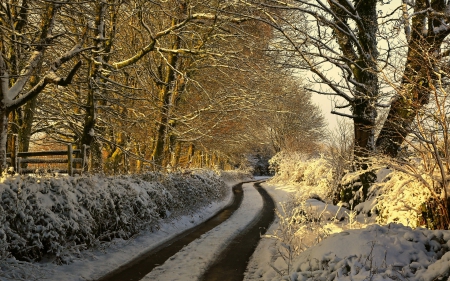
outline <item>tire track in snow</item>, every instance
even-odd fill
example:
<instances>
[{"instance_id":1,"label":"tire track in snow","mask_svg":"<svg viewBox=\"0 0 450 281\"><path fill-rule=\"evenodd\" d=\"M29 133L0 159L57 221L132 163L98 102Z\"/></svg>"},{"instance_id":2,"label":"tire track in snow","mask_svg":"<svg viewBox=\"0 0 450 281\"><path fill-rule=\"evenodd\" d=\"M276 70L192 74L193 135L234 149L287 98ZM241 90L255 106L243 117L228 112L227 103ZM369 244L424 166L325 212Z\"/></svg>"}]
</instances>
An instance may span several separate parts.
<instances>
[{"instance_id":1,"label":"tire track in snow","mask_svg":"<svg viewBox=\"0 0 450 281\"><path fill-rule=\"evenodd\" d=\"M234 196L233 202L218 212L218 213L208 220L190 229L189 229L155 248L127 264L109 273L98 280L99 281L129 281L140 280L156 267L160 265L177 253L186 245L197 239L203 234L209 231L227 220L240 206L243 200L243 192L242 185L245 183L241 183L232 187L232 189Z\"/></svg>"},{"instance_id":2,"label":"tire track in snow","mask_svg":"<svg viewBox=\"0 0 450 281\"><path fill-rule=\"evenodd\" d=\"M242 204L238 210L227 220L215 228L206 233L182 249L163 264L157 267L142 279L142 281L192 281L199 280L205 271L214 261L220 253L234 238L247 229L248 225L252 224L261 212L263 205L263 200L256 189L253 188L253 184L247 184L243 186L245 193Z\"/></svg>"},{"instance_id":3,"label":"tire track in snow","mask_svg":"<svg viewBox=\"0 0 450 281\"><path fill-rule=\"evenodd\" d=\"M206 271L200 280L203 281L242 281L249 261L257 246L261 238L261 235L265 234L267 230L275 219L275 204L273 200L266 190L260 186L260 183L256 183L255 187L258 191L263 199L263 208L254 222L238 235L231 242L220 254L214 262Z\"/></svg>"}]
</instances>

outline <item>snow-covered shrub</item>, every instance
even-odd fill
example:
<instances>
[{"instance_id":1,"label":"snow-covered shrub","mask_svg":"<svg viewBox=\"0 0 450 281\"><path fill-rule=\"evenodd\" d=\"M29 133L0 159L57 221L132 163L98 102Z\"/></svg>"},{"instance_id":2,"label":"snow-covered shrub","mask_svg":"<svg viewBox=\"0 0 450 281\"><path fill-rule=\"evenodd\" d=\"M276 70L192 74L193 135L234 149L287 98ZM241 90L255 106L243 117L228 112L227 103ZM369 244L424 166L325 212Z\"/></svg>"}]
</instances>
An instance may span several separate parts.
<instances>
[{"instance_id":1,"label":"snow-covered shrub","mask_svg":"<svg viewBox=\"0 0 450 281\"><path fill-rule=\"evenodd\" d=\"M6 221L6 217L5 212L1 206L0 207L0 260L6 258L7 256L7 250L8 246L6 238L6 234L5 231L3 227Z\"/></svg>"},{"instance_id":2,"label":"snow-covered shrub","mask_svg":"<svg viewBox=\"0 0 450 281\"><path fill-rule=\"evenodd\" d=\"M318 197L324 200L330 200L334 189L333 183L333 168L327 160L323 157L307 159L307 157L298 153L293 153L289 154L282 152L274 156L270 161L271 166L275 168L276 174L271 180L272 183L302 183L301 195L309 195L312 197Z\"/></svg>"},{"instance_id":3,"label":"snow-covered shrub","mask_svg":"<svg viewBox=\"0 0 450 281\"><path fill-rule=\"evenodd\" d=\"M298 153L288 153L283 151L278 153L269 160L270 168L275 174L271 181L274 182L282 182L286 183L293 182L298 182L302 180L303 174L303 163L308 159L305 155Z\"/></svg>"},{"instance_id":4,"label":"snow-covered shrub","mask_svg":"<svg viewBox=\"0 0 450 281\"><path fill-rule=\"evenodd\" d=\"M373 225L363 229L349 230L331 235L327 239L303 252L293 263L293 268L286 280L296 281L305 280L420 280L426 281L437 280L446 280L450 275L450 256L448 252L450 245L450 231L434 231L423 229L414 230L399 224L390 224L386 226Z\"/></svg>"},{"instance_id":5,"label":"snow-covered shrub","mask_svg":"<svg viewBox=\"0 0 450 281\"><path fill-rule=\"evenodd\" d=\"M68 262L71 257L68 252L76 254L79 250L97 245L101 241L108 241L114 238L128 239L144 228L156 229L161 219L194 212L198 208L208 205L213 201L223 199L229 190L223 181L213 172L198 171L186 174L181 173L165 175L157 173L114 177L87 176L77 177L55 177L9 176L1 180L0 187L0 258L9 255L21 260L39 260L45 255L50 254L56 257L55 262Z\"/></svg>"},{"instance_id":6,"label":"snow-covered shrub","mask_svg":"<svg viewBox=\"0 0 450 281\"><path fill-rule=\"evenodd\" d=\"M376 207L378 211L377 222L381 224L387 224L393 222L401 223L413 227L423 225L421 220L422 212L422 205L428 201L431 196L430 191L420 182L417 179L399 171L394 171L386 182L378 184L379 187L375 186L375 188L379 188L379 194L377 200Z\"/></svg>"},{"instance_id":7,"label":"snow-covered shrub","mask_svg":"<svg viewBox=\"0 0 450 281\"><path fill-rule=\"evenodd\" d=\"M379 166L374 171L377 177L376 181L369 189L366 201L360 203L353 208L357 211L366 214L377 214L376 221L381 224L387 224L392 222L401 223L408 226L415 227L426 225L425 218L421 216L425 211L424 206L432 199L433 195L430 188L433 184L433 180L422 168L421 162L410 162L411 170L406 169L405 165L400 166L390 160L386 162L382 159L378 159L378 165L374 159L374 166ZM348 174L344 179L351 182L352 176L357 177L358 173ZM361 187L352 196L357 199L361 197ZM386 168L388 163L390 168Z\"/></svg>"},{"instance_id":8,"label":"snow-covered shrub","mask_svg":"<svg viewBox=\"0 0 450 281\"><path fill-rule=\"evenodd\" d=\"M408 226L414 227L425 226L430 228L434 228L428 218L423 216L429 208L428 204L437 196L433 192L435 184L439 186L438 177L431 177L429 172L425 168L422 161L416 158L401 162L399 160L385 159L378 157L371 159L371 168L376 177L375 183L371 185L368 191L366 200L361 202L362 194L362 187L359 185L354 188L350 202L360 202L352 207L357 211L369 215L377 214L376 221L381 224L387 224L392 222L401 223ZM343 180L343 185L355 182L359 175L358 171L346 175Z\"/></svg>"},{"instance_id":9,"label":"snow-covered shrub","mask_svg":"<svg viewBox=\"0 0 450 281\"><path fill-rule=\"evenodd\" d=\"M292 264L298 255L307 249L319 243L336 230L332 223L344 219L346 209L332 206L317 200L302 196L297 196L290 201L284 204L280 204L281 209L276 211L278 219L278 228L271 234L264 236L275 240L272 251L270 266L281 276L288 274L292 271Z\"/></svg>"}]
</instances>

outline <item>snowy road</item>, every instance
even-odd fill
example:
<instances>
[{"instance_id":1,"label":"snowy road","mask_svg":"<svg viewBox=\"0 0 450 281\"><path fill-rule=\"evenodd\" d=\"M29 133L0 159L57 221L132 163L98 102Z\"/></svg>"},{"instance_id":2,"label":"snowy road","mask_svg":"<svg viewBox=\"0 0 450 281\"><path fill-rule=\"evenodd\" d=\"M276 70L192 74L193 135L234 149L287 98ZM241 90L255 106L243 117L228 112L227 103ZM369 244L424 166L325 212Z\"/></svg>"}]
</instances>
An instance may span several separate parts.
<instances>
[{"instance_id":1,"label":"snowy road","mask_svg":"<svg viewBox=\"0 0 450 281\"><path fill-rule=\"evenodd\" d=\"M261 239L261 235L264 235L274 220L275 216L275 203L272 198L267 192L259 183L255 183L255 187L263 199L263 209L246 229L238 234L224 250L220 254L211 266L205 272L201 279L203 281L242 281L247 267L248 262Z\"/></svg>"},{"instance_id":2,"label":"snowy road","mask_svg":"<svg viewBox=\"0 0 450 281\"><path fill-rule=\"evenodd\" d=\"M141 280L144 276L150 272L156 267L164 263L170 258L178 252L185 246L197 239L201 236L219 225L228 219L241 205L244 195L242 186L243 182L232 187L233 197L232 203L227 206L211 218L204 222L194 227L189 229L157 247L151 250L146 254L131 262L125 266L121 267L100 279L98 281L121 281L125 280L132 281L136 281Z\"/></svg>"},{"instance_id":3,"label":"snowy road","mask_svg":"<svg viewBox=\"0 0 450 281\"><path fill-rule=\"evenodd\" d=\"M168 280L172 281L199 280L206 269L211 263L235 236L247 227L261 211L263 206L263 201L257 190L253 187L253 183L243 184L244 198L241 207L226 221L217 227L206 233L196 240L186 246L162 265L156 268L142 279L147 281L154 280Z\"/></svg>"},{"instance_id":4,"label":"snowy road","mask_svg":"<svg viewBox=\"0 0 450 281\"><path fill-rule=\"evenodd\" d=\"M231 202L232 198L230 191L230 196L224 201L212 204L193 215L186 216L174 221L168 222L162 225L159 231L144 233L131 240L117 240L112 244L103 249L83 253L78 260L70 264L60 266L46 263L40 270L46 280L61 280L74 281L97 280L108 273L126 264L131 260L135 259L186 230L195 226L206 220ZM205 270L234 237L249 225L261 211L263 207L263 201L257 190L253 187L253 183L243 184L244 197L240 208L226 221L203 235L198 239L187 245L161 265L145 276L142 280L187 280L192 281L200 279Z\"/></svg>"}]
</instances>

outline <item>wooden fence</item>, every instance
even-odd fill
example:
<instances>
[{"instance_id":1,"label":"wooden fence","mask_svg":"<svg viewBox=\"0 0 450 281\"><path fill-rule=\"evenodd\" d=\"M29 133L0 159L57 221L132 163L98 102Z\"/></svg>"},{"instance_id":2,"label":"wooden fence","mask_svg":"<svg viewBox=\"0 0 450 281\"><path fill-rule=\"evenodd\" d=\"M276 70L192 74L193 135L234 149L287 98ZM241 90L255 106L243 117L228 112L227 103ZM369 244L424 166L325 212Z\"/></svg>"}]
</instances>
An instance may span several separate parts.
<instances>
[{"instance_id":1,"label":"wooden fence","mask_svg":"<svg viewBox=\"0 0 450 281\"><path fill-rule=\"evenodd\" d=\"M67 145L67 150L42 151L30 152L18 152L18 143L16 140L15 151L12 153L7 153L7 163L16 173L23 174L55 172L62 173L66 173L72 176L75 174L81 174L87 166L87 146L83 145L82 149L72 149L72 144ZM44 168L28 168L29 164L46 164L50 167ZM55 164L66 164L66 168L59 169L55 167ZM61 156L55 159L54 156ZM49 158L50 156L54 158Z\"/></svg>"}]
</instances>

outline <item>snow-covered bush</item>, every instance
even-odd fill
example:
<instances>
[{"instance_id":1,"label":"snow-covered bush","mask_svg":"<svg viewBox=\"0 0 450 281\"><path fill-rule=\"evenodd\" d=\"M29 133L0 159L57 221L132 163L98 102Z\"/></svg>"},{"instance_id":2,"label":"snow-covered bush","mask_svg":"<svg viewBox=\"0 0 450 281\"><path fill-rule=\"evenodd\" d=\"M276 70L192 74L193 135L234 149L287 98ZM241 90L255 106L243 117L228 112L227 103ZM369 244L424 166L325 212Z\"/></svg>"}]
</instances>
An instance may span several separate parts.
<instances>
[{"instance_id":1,"label":"snow-covered bush","mask_svg":"<svg viewBox=\"0 0 450 281\"><path fill-rule=\"evenodd\" d=\"M144 228L156 229L161 219L192 213L197 209L225 197L229 189L216 173L209 171L197 171L189 173L164 174L154 173L115 177L86 176L78 177L55 177L11 176L2 179L0 186L0 258L10 255L21 260L39 260L45 255L49 254L55 257L55 262L61 263L68 262L72 256L66 253L76 254L79 250L97 245L101 241L108 241L114 238L128 239Z\"/></svg>"},{"instance_id":2,"label":"snow-covered bush","mask_svg":"<svg viewBox=\"0 0 450 281\"><path fill-rule=\"evenodd\" d=\"M333 168L327 159L322 156L318 158L313 158L309 159L304 155L297 153L288 154L288 153L281 152L274 156L270 161L271 166L275 169L275 175L271 180L272 183L302 183L301 195L309 195L312 197L318 197L324 200L331 200L334 189L333 182Z\"/></svg>"},{"instance_id":3,"label":"snow-covered bush","mask_svg":"<svg viewBox=\"0 0 450 281\"><path fill-rule=\"evenodd\" d=\"M6 234L4 231L4 230L1 225L6 221L6 216L5 212L2 207L1 205L0 207L0 260L6 258L7 254L7 250L8 246L6 238Z\"/></svg>"},{"instance_id":4,"label":"snow-covered bush","mask_svg":"<svg viewBox=\"0 0 450 281\"><path fill-rule=\"evenodd\" d=\"M280 209L276 213L278 220L278 228L272 233L264 236L275 240L272 246L272 252L270 266L281 276L289 274L292 270L293 263L297 256L307 249L319 243L331 234L337 230L333 223L344 219L348 210L331 205L325 203L315 199L308 199L308 197L298 195L286 203L280 203Z\"/></svg>"},{"instance_id":5,"label":"snow-covered bush","mask_svg":"<svg viewBox=\"0 0 450 281\"><path fill-rule=\"evenodd\" d=\"M286 183L293 182L297 182L301 181L303 169L299 169L303 166L302 163L308 159L305 155L298 153L289 153L282 151L273 156L269 161L270 169L274 172L274 176L271 181L274 182L281 182Z\"/></svg>"},{"instance_id":6,"label":"snow-covered bush","mask_svg":"<svg viewBox=\"0 0 450 281\"><path fill-rule=\"evenodd\" d=\"M379 195L377 199L376 207L378 211L377 222L381 224L387 224L393 222L401 223L408 226L417 227L423 225L422 218L422 207L431 197L431 192L420 182L417 179L399 171L394 171L390 176L388 180L378 185L380 186Z\"/></svg>"},{"instance_id":7,"label":"snow-covered bush","mask_svg":"<svg viewBox=\"0 0 450 281\"><path fill-rule=\"evenodd\" d=\"M286 280L296 281L305 280L419 280L425 281L438 280L446 280L450 275L450 255L448 251L450 247L450 231L434 231L423 229L414 230L399 224L390 224L385 226L373 225L364 229L350 230L334 234L315 246L310 248L299 255L293 264L293 268Z\"/></svg>"},{"instance_id":8,"label":"snow-covered bush","mask_svg":"<svg viewBox=\"0 0 450 281\"><path fill-rule=\"evenodd\" d=\"M376 169L377 181L369 188L367 200L355 206L356 211L367 214L377 214L376 221L381 224L386 224L394 222L412 227L429 226L422 215L426 210L425 206L433 197L431 186L433 186L433 180L423 169L420 161L409 162L411 170L407 169L405 165L399 166L391 161L388 169L384 167ZM358 197L358 193L354 196Z\"/></svg>"}]
</instances>

